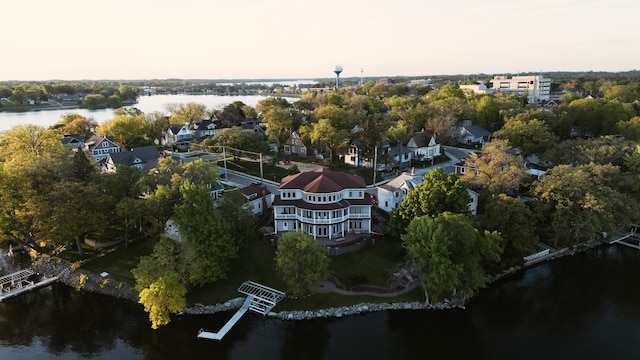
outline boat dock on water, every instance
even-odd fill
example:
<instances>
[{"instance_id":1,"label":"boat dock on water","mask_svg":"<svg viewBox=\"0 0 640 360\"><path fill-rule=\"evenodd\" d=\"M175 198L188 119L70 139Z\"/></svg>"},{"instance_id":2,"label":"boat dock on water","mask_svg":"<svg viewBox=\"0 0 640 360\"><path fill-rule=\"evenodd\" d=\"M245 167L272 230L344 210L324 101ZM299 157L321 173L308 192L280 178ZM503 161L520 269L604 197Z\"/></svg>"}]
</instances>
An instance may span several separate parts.
<instances>
[{"instance_id":1,"label":"boat dock on water","mask_svg":"<svg viewBox=\"0 0 640 360\"><path fill-rule=\"evenodd\" d=\"M57 281L58 277L46 278L35 280L32 278L36 275L31 269L26 269L15 272L11 274L0 277L0 302L23 293L29 291L45 286Z\"/></svg>"}]
</instances>

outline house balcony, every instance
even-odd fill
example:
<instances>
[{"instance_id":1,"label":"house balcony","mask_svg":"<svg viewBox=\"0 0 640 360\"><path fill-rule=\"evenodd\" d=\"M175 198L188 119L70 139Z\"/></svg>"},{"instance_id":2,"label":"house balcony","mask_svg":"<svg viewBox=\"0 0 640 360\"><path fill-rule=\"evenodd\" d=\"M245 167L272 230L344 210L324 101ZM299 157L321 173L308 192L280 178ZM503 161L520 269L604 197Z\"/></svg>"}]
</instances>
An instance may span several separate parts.
<instances>
[{"instance_id":1,"label":"house balcony","mask_svg":"<svg viewBox=\"0 0 640 360\"><path fill-rule=\"evenodd\" d=\"M316 218L308 217L296 214L288 214L276 213L273 220L297 220L302 223L318 225L326 225L337 224L345 222L349 220L358 219L370 219L372 215L368 214L352 214L339 217L318 217Z\"/></svg>"}]
</instances>

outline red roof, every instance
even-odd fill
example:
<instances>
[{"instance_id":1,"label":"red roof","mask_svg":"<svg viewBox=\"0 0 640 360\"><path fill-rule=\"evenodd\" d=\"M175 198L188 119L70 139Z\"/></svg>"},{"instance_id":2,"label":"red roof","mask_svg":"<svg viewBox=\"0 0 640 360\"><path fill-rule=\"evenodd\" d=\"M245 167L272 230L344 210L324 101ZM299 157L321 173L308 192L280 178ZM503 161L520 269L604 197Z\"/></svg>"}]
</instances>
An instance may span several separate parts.
<instances>
[{"instance_id":1,"label":"red roof","mask_svg":"<svg viewBox=\"0 0 640 360\"><path fill-rule=\"evenodd\" d=\"M303 172L283 178L278 189L300 189L309 193L329 193L336 192L347 189L367 188L363 177L342 172L335 172L325 168L320 168L312 172Z\"/></svg>"},{"instance_id":2,"label":"red roof","mask_svg":"<svg viewBox=\"0 0 640 360\"><path fill-rule=\"evenodd\" d=\"M240 190L246 197L250 198L252 196L250 195L255 195L255 198L259 198L263 196L263 194L266 195L270 194L270 191L265 187L267 186L256 185L258 184L251 183L251 184L245 187L240 189Z\"/></svg>"}]
</instances>

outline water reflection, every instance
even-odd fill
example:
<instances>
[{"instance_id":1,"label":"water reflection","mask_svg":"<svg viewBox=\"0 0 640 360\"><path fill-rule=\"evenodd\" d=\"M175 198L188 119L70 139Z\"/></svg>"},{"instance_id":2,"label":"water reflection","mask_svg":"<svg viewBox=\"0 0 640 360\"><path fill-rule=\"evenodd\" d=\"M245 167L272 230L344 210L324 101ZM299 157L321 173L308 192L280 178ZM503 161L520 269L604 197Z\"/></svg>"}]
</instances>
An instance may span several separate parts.
<instances>
[{"instance_id":1,"label":"water reflection","mask_svg":"<svg viewBox=\"0 0 640 360\"><path fill-rule=\"evenodd\" d=\"M544 264L504 280L481 292L464 310L379 312L344 318L300 321L281 321L254 314L246 314L221 342L196 338L198 328L216 332L232 316L233 312L199 316L184 315L175 317L169 325L154 331L140 305L103 296L78 292L62 285L56 285L25 294L0 304L0 359L63 358L90 357L116 359L321 359L430 359L453 358L492 359L633 359L640 351L637 335L640 331L640 285L637 275L640 271L640 251L618 247L605 247L564 259Z\"/></svg>"}]
</instances>

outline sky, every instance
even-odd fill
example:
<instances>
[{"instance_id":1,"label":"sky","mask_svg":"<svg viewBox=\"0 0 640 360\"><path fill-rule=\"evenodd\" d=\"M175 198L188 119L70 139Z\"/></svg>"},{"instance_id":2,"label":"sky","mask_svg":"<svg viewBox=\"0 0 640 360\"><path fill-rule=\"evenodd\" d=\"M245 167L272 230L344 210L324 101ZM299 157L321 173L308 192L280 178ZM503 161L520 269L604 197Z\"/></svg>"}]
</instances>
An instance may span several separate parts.
<instances>
[{"instance_id":1,"label":"sky","mask_svg":"<svg viewBox=\"0 0 640 360\"><path fill-rule=\"evenodd\" d=\"M0 28L4 30L0 44L0 80L161 79L306 79L331 78L336 64L343 67L342 77L422 76L468 74L516 74L522 72L582 71L626 71L640 69L640 28L637 17L640 12L640 2L636 0L452 0L444 1L422 0L115 0L104 1L68 0L32 0L28 1L8 1L0 7Z\"/></svg>"}]
</instances>

